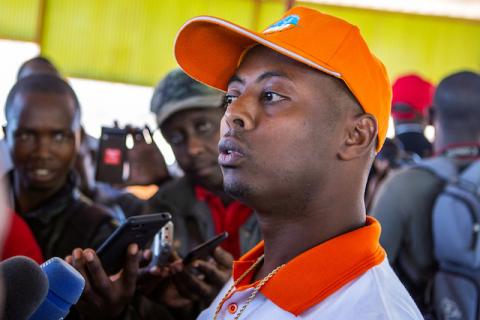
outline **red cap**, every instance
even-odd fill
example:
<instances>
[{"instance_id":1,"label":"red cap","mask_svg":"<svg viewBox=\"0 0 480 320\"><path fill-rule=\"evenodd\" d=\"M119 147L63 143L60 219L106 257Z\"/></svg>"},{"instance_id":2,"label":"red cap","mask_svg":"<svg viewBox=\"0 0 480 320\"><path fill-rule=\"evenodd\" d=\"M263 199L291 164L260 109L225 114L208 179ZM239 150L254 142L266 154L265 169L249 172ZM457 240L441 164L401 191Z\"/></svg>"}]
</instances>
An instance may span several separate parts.
<instances>
[{"instance_id":1,"label":"red cap","mask_svg":"<svg viewBox=\"0 0 480 320\"><path fill-rule=\"evenodd\" d=\"M416 115L420 115L425 116L432 103L435 87L429 82L417 75L413 74L409 74L398 78L393 85L392 113L392 117L396 119L407 120L415 118ZM411 107L412 111L399 110L395 110L395 104L405 104Z\"/></svg>"}]
</instances>

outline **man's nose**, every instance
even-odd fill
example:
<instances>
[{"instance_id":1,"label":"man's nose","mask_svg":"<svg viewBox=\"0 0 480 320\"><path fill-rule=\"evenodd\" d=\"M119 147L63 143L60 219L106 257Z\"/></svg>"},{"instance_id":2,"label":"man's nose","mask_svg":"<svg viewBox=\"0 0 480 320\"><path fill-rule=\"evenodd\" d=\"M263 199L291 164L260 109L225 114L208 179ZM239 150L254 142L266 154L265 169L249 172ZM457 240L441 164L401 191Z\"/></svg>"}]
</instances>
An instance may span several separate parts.
<instances>
[{"instance_id":1,"label":"man's nose","mask_svg":"<svg viewBox=\"0 0 480 320\"><path fill-rule=\"evenodd\" d=\"M229 129L246 130L251 130L255 127L255 123L257 112L255 102L248 98L239 97L230 105L229 105L224 115L223 121Z\"/></svg>"},{"instance_id":2,"label":"man's nose","mask_svg":"<svg viewBox=\"0 0 480 320\"><path fill-rule=\"evenodd\" d=\"M50 157L51 145L52 140L47 137L38 137L37 139L35 151L36 155L42 157Z\"/></svg>"},{"instance_id":3,"label":"man's nose","mask_svg":"<svg viewBox=\"0 0 480 320\"><path fill-rule=\"evenodd\" d=\"M194 136L191 136L190 138L189 136L187 148L189 154L195 156L201 154L203 151L204 153L205 147L203 141L199 138Z\"/></svg>"}]
</instances>

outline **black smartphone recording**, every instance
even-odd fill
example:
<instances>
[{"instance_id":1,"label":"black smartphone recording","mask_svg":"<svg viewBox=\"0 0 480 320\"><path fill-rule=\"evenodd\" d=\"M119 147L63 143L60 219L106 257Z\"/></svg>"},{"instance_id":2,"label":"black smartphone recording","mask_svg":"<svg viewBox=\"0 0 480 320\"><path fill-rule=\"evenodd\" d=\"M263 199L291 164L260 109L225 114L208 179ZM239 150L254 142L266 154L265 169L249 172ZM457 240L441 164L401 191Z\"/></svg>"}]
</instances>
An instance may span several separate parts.
<instances>
[{"instance_id":1,"label":"black smartphone recording","mask_svg":"<svg viewBox=\"0 0 480 320\"><path fill-rule=\"evenodd\" d=\"M96 161L96 172L95 179L98 181L105 182L111 184L121 184L127 180L129 174L128 169L127 148L126 146L127 130L118 128L102 127L101 135L99 145L99 149Z\"/></svg>"},{"instance_id":2,"label":"black smartphone recording","mask_svg":"<svg viewBox=\"0 0 480 320\"><path fill-rule=\"evenodd\" d=\"M197 246L190 251L183 259L183 263L186 265L191 264L195 260L199 260L197 259L203 260L207 258L212 255L215 248L228 238L228 232L224 232L216 236Z\"/></svg>"},{"instance_id":3,"label":"black smartphone recording","mask_svg":"<svg viewBox=\"0 0 480 320\"><path fill-rule=\"evenodd\" d=\"M115 274L121 270L124 264L126 256L126 251L129 245L135 242L141 250L154 238L152 237L166 224L171 220L171 214L164 212L164 213L160 213L136 216L129 217L97 250L97 254L107 274Z\"/></svg>"}]
</instances>

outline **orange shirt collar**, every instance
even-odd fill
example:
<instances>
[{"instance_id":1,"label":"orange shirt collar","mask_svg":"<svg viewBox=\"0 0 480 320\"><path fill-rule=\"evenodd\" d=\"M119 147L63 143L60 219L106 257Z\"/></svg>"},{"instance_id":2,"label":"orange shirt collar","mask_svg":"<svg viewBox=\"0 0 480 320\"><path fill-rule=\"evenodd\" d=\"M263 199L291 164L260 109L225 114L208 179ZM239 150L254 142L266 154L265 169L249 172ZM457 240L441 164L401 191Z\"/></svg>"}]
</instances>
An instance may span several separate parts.
<instances>
[{"instance_id":1,"label":"orange shirt collar","mask_svg":"<svg viewBox=\"0 0 480 320\"><path fill-rule=\"evenodd\" d=\"M367 216L365 226L329 240L303 253L287 263L284 267L261 288L260 292L279 307L297 316L320 302L348 283L383 261L385 257L385 250L379 245L380 225L373 217ZM238 279L263 253L264 245L263 241L233 264L233 279ZM250 283L253 275L249 275L238 285L237 290L243 290L254 285Z\"/></svg>"}]
</instances>

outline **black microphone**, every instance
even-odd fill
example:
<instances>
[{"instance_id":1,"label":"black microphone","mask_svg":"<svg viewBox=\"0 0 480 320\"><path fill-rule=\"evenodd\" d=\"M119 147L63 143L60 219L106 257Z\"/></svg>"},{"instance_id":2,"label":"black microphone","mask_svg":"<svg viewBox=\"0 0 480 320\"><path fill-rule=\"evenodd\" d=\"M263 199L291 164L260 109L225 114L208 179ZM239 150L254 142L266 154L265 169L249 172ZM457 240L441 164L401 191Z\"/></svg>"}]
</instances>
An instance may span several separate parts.
<instances>
[{"instance_id":1,"label":"black microphone","mask_svg":"<svg viewBox=\"0 0 480 320\"><path fill-rule=\"evenodd\" d=\"M28 319L45 299L47 295L49 286L48 280L45 274L36 262L29 258L21 256L17 256L8 259L0 263L0 271L3 277L3 281L6 299L4 306L3 317L4 320L21 320Z\"/></svg>"}]
</instances>

